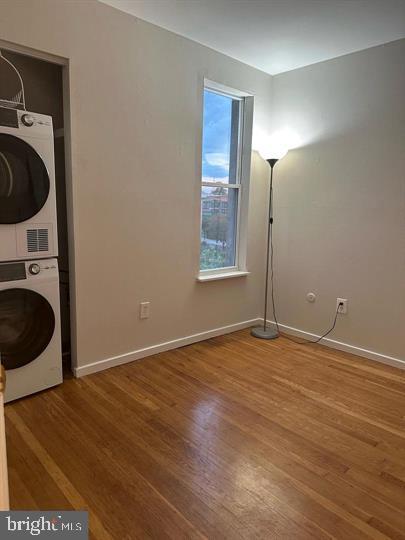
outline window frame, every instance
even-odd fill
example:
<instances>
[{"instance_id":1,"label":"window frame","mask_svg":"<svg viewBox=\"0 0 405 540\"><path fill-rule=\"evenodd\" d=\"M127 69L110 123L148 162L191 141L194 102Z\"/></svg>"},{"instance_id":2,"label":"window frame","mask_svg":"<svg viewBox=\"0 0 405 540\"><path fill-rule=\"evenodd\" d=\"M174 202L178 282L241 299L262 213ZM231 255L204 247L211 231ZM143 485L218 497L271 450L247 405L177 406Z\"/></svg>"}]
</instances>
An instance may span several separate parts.
<instances>
[{"instance_id":1,"label":"window frame","mask_svg":"<svg viewBox=\"0 0 405 540\"><path fill-rule=\"evenodd\" d=\"M247 232L251 153L253 114L253 94L234 89L208 79L204 78L202 97L202 125L201 136L200 201L199 240L200 244L199 255L199 271L197 279L203 281L248 275L246 255L247 249ZM202 145L204 125L204 94L205 90L240 101L239 108L238 144L237 152L236 175L235 174L236 183L212 182L202 181ZM235 236L235 265L201 270L201 236L202 214L202 199L201 192L203 187L222 187L226 189L237 189L236 231Z\"/></svg>"}]
</instances>

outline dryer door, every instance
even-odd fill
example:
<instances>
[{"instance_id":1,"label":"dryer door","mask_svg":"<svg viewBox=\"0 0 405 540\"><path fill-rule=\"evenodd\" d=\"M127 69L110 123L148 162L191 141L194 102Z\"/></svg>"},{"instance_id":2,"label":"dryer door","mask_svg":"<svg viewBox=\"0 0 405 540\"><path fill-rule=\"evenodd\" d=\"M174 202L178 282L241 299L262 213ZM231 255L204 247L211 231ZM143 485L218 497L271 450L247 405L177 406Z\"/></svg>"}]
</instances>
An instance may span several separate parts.
<instances>
[{"instance_id":1,"label":"dryer door","mask_svg":"<svg viewBox=\"0 0 405 540\"><path fill-rule=\"evenodd\" d=\"M55 328L55 316L52 308L48 301L38 293L28 289L13 288L0 291L0 344L1 360L6 370L16 369L32 362L45 350L52 338Z\"/></svg>"},{"instance_id":2,"label":"dryer door","mask_svg":"<svg viewBox=\"0 0 405 540\"><path fill-rule=\"evenodd\" d=\"M15 224L29 219L38 213L47 200L50 188L50 182L47 170L41 157L30 145L21 139L8 134L0 133L0 224Z\"/></svg>"}]
</instances>

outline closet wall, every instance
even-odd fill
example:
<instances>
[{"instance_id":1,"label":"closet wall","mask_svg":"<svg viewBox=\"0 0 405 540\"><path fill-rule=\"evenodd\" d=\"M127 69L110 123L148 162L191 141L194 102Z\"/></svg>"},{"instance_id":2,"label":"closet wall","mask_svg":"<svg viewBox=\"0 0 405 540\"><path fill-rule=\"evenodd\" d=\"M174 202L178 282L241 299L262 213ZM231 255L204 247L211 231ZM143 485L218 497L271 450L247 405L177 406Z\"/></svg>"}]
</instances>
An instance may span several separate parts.
<instances>
[{"instance_id":1,"label":"closet wall","mask_svg":"<svg viewBox=\"0 0 405 540\"><path fill-rule=\"evenodd\" d=\"M63 91L62 66L2 49L3 56L17 68L24 82L26 105L28 111L52 116L54 129L56 194L57 198L58 230L60 286L62 338L62 347L64 358L64 363L66 367L70 366L70 326L69 303L69 273L66 198L64 140ZM11 70L2 69L1 88L1 96L14 95L16 90L15 82L16 78Z\"/></svg>"}]
</instances>

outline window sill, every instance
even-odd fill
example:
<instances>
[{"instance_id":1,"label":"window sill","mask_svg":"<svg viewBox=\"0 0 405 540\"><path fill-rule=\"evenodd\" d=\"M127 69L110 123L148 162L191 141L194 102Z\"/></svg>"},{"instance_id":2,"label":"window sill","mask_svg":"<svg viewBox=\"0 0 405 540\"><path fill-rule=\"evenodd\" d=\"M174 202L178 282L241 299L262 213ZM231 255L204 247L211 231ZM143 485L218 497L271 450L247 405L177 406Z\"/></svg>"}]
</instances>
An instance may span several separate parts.
<instances>
[{"instance_id":1,"label":"window sill","mask_svg":"<svg viewBox=\"0 0 405 540\"><path fill-rule=\"evenodd\" d=\"M239 271L235 270L237 271L232 271L220 273L215 273L199 274L197 278L197 281L202 282L213 281L225 279L241 277L249 275L250 272L246 271Z\"/></svg>"}]
</instances>

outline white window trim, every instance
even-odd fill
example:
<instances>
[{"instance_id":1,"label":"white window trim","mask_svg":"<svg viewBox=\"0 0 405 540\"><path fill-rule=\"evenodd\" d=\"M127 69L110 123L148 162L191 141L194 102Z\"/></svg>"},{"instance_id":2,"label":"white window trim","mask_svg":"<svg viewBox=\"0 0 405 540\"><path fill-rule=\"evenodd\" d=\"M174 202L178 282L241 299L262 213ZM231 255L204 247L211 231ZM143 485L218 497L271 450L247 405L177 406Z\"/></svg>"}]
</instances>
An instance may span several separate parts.
<instances>
[{"instance_id":1,"label":"white window trim","mask_svg":"<svg viewBox=\"0 0 405 540\"><path fill-rule=\"evenodd\" d=\"M248 276L250 272L246 271L235 270L229 271L225 271L222 268L222 272L214 273L209 273L201 272L197 279L200 282L214 281L219 280L233 278Z\"/></svg>"},{"instance_id":2,"label":"white window trim","mask_svg":"<svg viewBox=\"0 0 405 540\"><path fill-rule=\"evenodd\" d=\"M241 114L239 130L238 167L238 177L241 183L235 184L227 184L219 182L207 182L201 181L202 173L202 169L200 172L200 186L216 187L222 187L239 190L237 218L235 265L231 267L224 267L215 269L199 270L197 280L201 282L245 276L249 274L247 267L247 235L249 195L253 114L253 95L245 92L234 89L208 79L204 79L203 90L207 89L211 91L241 100ZM199 211L201 212L201 194L200 197L200 207ZM201 130L201 138L203 135L203 130ZM198 234L201 235L201 228Z\"/></svg>"}]
</instances>

